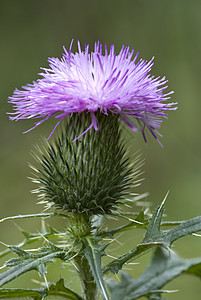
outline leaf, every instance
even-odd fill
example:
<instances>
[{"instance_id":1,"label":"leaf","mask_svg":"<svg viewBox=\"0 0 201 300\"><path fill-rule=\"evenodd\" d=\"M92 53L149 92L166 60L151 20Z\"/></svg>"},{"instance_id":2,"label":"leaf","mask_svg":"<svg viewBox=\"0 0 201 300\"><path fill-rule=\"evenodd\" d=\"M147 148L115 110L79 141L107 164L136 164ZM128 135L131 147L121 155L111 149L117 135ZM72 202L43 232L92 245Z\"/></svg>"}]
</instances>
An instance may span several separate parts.
<instances>
[{"instance_id":1,"label":"leaf","mask_svg":"<svg viewBox=\"0 0 201 300\"><path fill-rule=\"evenodd\" d=\"M20 215L8 217L6 217L2 219L0 219L0 223L4 221L11 220L15 220L29 218L37 217L41 218L42 216L42 218L47 217L51 217L57 215L59 214L57 214L53 212L54 213L42 213L36 214Z\"/></svg>"},{"instance_id":2,"label":"leaf","mask_svg":"<svg viewBox=\"0 0 201 300\"><path fill-rule=\"evenodd\" d=\"M42 292L39 291L41 290L27 289L0 289L0 299L5 299L14 298L18 299L24 297L31 297L35 300L41 300L43 297Z\"/></svg>"},{"instance_id":3,"label":"leaf","mask_svg":"<svg viewBox=\"0 0 201 300\"><path fill-rule=\"evenodd\" d=\"M187 273L196 275L201 277L201 258L189 259L182 259L176 255L172 250L166 249L162 247L158 247L155 252L152 259L151 263L141 276L134 280L126 273L122 272L122 279L120 283L116 283L113 281L108 284L109 288L111 292L112 300L133 300L143 296L151 296L149 295L164 292L160 289L170 281L183 273Z\"/></svg>"},{"instance_id":4,"label":"leaf","mask_svg":"<svg viewBox=\"0 0 201 300\"><path fill-rule=\"evenodd\" d=\"M105 285L102 275L101 266L101 257L104 253L104 248L108 245L99 245L96 240L88 237L85 237L85 239L83 239L84 244L84 254L88 261L92 272L96 283L98 287L103 298L103 299L108 300L109 298Z\"/></svg>"},{"instance_id":5,"label":"leaf","mask_svg":"<svg viewBox=\"0 0 201 300\"><path fill-rule=\"evenodd\" d=\"M143 240L137 247L119 257L111 262L103 268L103 272L106 273L109 271L116 273L120 270L125 263L132 259L132 260L137 258L148 251L155 247L159 245L170 246L176 240L184 236L197 232L201 230L201 216L196 217L189 220L181 222L179 225L170 230L160 230L162 215L163 217L164 205L164 200L161 205L158 206L153 215L148 226L147 231Z\"/></svg>"},{"instance_id":6,"label":"leaf","mask_svg":"<svg viewBox=\"0 0 201 300\"><path fill-rule=\"evenodd\" d=\"M159 239L161 235L160 228L161 221L164 209L164 200L161 205L158 206L153 215L150 221L148 226L147 231L144 238L143 243L147 243L149 242L158 240L158 237Z\"/></svg>"},{"instance_id":7,"label":"leaf","mask_svg":"<svg viewBox=\"0 0 201 300\"><path fill-rule=\"evenodd\" d=\"M145 228L146 230L149 220L144 218L144 211L140 211L136 218L130 222L124 225L108 230L103 230L98 232L98 235L102 237L107 237L105 236L114 237L115 234L129 230L133 228ZM160 226L170 227L179 225L185 221L164 221L162 222L161 222Z\"/></svg>"},{"instance_id":8,"label":"leaf","mask_svg":"<svg viewBox=\"0 0 201 300\"><path fill-rule=\"evenodd\" d=\"M30 253L29 255L28 253L17 246L9 246L9 249L18 255L19 257L26 258L30 257Z\"/></svg>"},{"instance_id":9,"label":"leaf","mask_svg":"<svg viewBox=\"0 0 201 300\"><path fill-rule=\"evenodd\" d=\"M16 298L18 299L22 297L31 297L36 300L41 300L45 298L43 297L50 296L59 296L66 299L75 300L82 300L82 298L77 294L73 291L65 287L63 278L62 278L55 284L51 284L48 288L42 289L0 289L0 299Z\"/></svg>"},{"instance_id":10,"label":"leaf","mask_svg":"<svg viewBox=\"0 0 201 300\"><path fill-rule=\"evenodd\" d=\"M46 289L46 294L49 295L56 295L65 297L67 299L77 300L81 300L82 299L78 294L73 291L69 289L64 286L64 280L62 277L55 285L53 284L50 285L49 289Z\"/></svg>"},{"instance_id":11,"label":"leaf","mask_svg":"<svg viewBox=\"0 0 201 300\"><path fill-rule=\"evenodd\" d=\"M181 222L179 225L170 230L163 230L165 231L160 230L161 221L164 209L164 203L163 203L159 206L158 206L154 213L150 222L144 239L142 243L153 243L151 242L158 243L171 244L176 240L182 237L196 232L201 231L201 216L195 217L189 220Z\"/></svg>"},{"instance_id":12,"label":"leaf","mask_svg":"<svg viewBox=\"0 0 201 300\"><path fill-rule=\"evenodd\" d=\"M128 230L134 228L146 228L148 223L148 220L145 220L144 216L144 212L142 211L140 211L136 218L130 222L122 226L117 227L107 231L103 231L105 230L98 232L99 236L103 237L107 236L114 237L115 234Z\"/></svg>"},{"instance_id":13,"label":"leaf","mask_svg":"<svg viewBox=\"0 0 201 300\"><path fill-rule=\"evenodd\" d=\"M46 264L44 263L40 263L36 268L36 269L41 276L45 276L45 275L47 272Z\"/></svg>"},{"instance_id":14,"label":"leaf","mask_svg":"<svg viewBox=\"0 0 201 300\"><path fill-rule=\"evenodd\" d=\"M25 236L25 240L24 240L16 246L12 246L9 247L5 250L1 252L0 253L0 258L4 256L5 256L10 253L10 251L16 252L14 250L15 247L22 249L20 248L22 247L31 244L38 240L46 238L46 239L50 237L58 238L58 235L54 234L52 231L48 233L44 234L38 233L30 233L23 231L20 232Z\"/></svg>"},{"instance_id":15,"label":"leaf","mask_svg":"<svg viewBox=\"0 0 201 300\"><path fill-rule=\"evenodd\" d=\"M157 246L157 244L139 244L138 246L127 253L124 254L118 258L114 260L105 266L102 271L103 271L103 275L104 274L110 271L113 273L118 273L118 272L122 267L122 266L130 260L135 258L135 259L137 258L148 251L152 248Z\"/></svg>"},{"instance_id":16,"label":"leaf","mask_svg":"<svg viewBox=\"0 0 201 300\"><path fill-rule=\"evenodd\" d=\"M33 270L38 270L38 271L43 273L44 271L44 264L45 264L52 261L56 258L64 259L66 253L62 251L60 252L54 252L52 254L49 250L49 252L41 253L36 255L30 254L31 255L27 258L11 259L10 262L12 263L7 262L7 265L14 265L8 270L0 274L0 286L1 286L9 282L26 272Z\"/></svg>"},{"instance_id":17,"label":"leaf","mask_svg":"<svg viewBox=\"0 0 201 300\"><path fill-rule=\"evenodd\" d=\"M142 243L137 245L138 246L127 253L126 253L114 260L103 268L103 273L108 273L106 272L111 271L113 273L118 273L118 272L122 267L125 263L132 259L137 258L159 244L161 244L161 240L158 239L161 237L160 229L159 229L164 208L164 200L163 203L159 206L157 208L154 213L148 226L148 228ZM156 241L159 240L158 242Z\"/></svg>"},{"instance_id":18,"label":"leaf","mask_svg":"<svg viewBox=\"0 0 201 300\"><path fill-rule=\"evenodd\" d=\"M0 219L0 223L8 220L15 220L31 218L45 218L57 216L61 216L65 218L69 218L69 216L65 214L59 213L56 211L55 212L45 213L32 214L22 215L18 215L14 216L6 217L2 219Z\"/></svg>"},{"instance_id":19,"label":"leaf","mask_svg":"<svg viewBox=\"0 0 201 300\"><path fill-rule=\"evenodd\" d=\"M121 281L122 282L118 283L112 280L108 280L107 284L111 292L112 300L114 299L117 300L128 300L128 294L127 296L128 291L127 290L133 285L135 281L132 279L130 275L125 272L121 272ZM155 290L154 289L153 294L150 294L150 299L156 300L156 299L160 300L161 299L160 296L161 293L166 293L170 291L164 290ZM152 295L153 297L152 299L151 297ZM154 297L155 295L155 299ZM133 299L135 299L134 297Z\"/></svg>"},{"instance_id":20,"label":"leaf","mask_svg":"<svg viewBox=\"0 0 201 300\"><path fill-rule=\"evenodd\" d=\"M162 239L167 242L172 243L176 240L182 237L196 232L201 231L201 216L199 216L186 221L184 221L179 225L172 229L168 231L163 231L162 234Z\"/></svg>"},{"instance_id":21,"label":"leaf","mask_svg":"<svg viewBox=\"0 0 201 300\"><path fill-rule=\"evenodd\" d=\"M149 298L147 299L152 300L164 300L166 299L162 298L161 293L163 292L164 293L172 292L172 291L161 291L161 292L159 291L158 295L157 293L155 294L151 294ZM175 292L174 290L173 293L174 292Z\"/></svg>"}]
</instances>

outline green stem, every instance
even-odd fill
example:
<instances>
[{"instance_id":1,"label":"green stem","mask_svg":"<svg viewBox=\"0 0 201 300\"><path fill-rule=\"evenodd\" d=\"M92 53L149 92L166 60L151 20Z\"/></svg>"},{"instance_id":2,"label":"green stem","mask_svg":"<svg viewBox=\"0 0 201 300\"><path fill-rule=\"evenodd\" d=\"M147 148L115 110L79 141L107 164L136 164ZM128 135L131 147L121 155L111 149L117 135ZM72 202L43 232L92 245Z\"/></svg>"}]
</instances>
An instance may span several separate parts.
<instances>
[{"instance_id":1,"label":"green stem","mask_svg":"<svg viewBox=\"0 0 201 300\"><path fill-rule=\"evenodd\" d=\"M83 292L83 299L86 300L96 300L97 298L97 287L88 261L84 255L79 254L74 258L74 262L79 276ZM92 227L91 217L87 214L83 213L71 213L71 215L69 219L70 221L69 227L69 231L71 234L73 240L79 240L88 235L91 233Z\"/></svg>"},{"instance_id":2,"label":"green stem","mask_svg":"<svg viewBox=\"0 0 201 300\"><path fill-rule=\"evenodd\" d=\"M89 264L87 260L84 256L79 255L74 259L77 269L80 279L83 291L83 299L86 300L96 300L97 298L97 288L96 284L94 280L94 277L91 271Z\"/></svg>"}]
</instances>

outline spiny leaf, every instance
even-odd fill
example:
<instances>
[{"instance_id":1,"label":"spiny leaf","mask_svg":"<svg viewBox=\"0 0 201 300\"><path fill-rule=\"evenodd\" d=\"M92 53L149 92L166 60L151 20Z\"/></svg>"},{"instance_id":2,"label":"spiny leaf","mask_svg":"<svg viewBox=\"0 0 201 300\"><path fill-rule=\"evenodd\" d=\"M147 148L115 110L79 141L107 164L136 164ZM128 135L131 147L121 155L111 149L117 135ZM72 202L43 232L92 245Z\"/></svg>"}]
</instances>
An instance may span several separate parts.
<instances>
[{"instance_id":1,"label":"spiny leaf","mask_svg":"<svg viewBox=\"0 0 201 300\"><path fill-rule=\"evenodd\" d=\"M146 228L148 223L148 220L145 220L143 211L141 211L134 220L124 225L111 229L112 230L99 231L98 235L102 237L108 236L112 237L116 234L130 229L138 227L141 228Z\"/></svg>"},{"instance_id":2,"label":"spiny leaf","mask_svg":"<svg viewBox=\"0 0 201 300\"><path fill-rule=\"evenodd\" d=\"M164 300L166 299L162 297L161 293L166 293L171 292L173 291L167 291L163 290L161 291L157 291L159 292L155 294L151 294L148 299L151 300ZM174 290L173 292L175 292Z\"/></svg>"},{"instance_id":3,"label":"spiny leaf","mask_svg":"<svg viewBox=\"0 0 201 300\"><path fill-rule=\"evenodd\" d=\"M46 264L44 263L40 263L36 268L36 269L41 276L45 276L47 272Z\"/></svg>"},{"instance_id":4,"label":"spiny leaf","mask_svg":"<svg viewBox=\"0 0 201 300\"><path fill-rule=\"evenodd\" d=\"M125 263L132 259L132 260L137 258L141 255L145 253L158 245L170 246L174 241L182 237L196 232L201 230L201 216L199 216L183 222L174 228L170 230L160 230L162 215L163 217L164 205L164 200L163 203L157 207L152 217L148 226L147 231L143 240L142 243L138 244L137 247L126 253L114 260L103 268L103 272L105 273L109 271L116 273L120 270Z\"/></svg>"},{"instance_id":5,"label":"spiny leaf","mask_svg":"<svg viewBox=\"0 0 201 300\"><path fill-rule=\"evenodd\" d=\"M114 299L117 300L128 300L128 297L130 300L128 293L128 289L134 284L135 280L133 280L131 276L125 272L121 272L121 279L120 283L118 283L112 280L108 280L107 283L108 286L110 291L111 291L112 300ZM145 296L149 296L149 299L154 300L162 300L161 295L163 293L168 293L173 291L166 290L156 289L158 290L153 290L147 294L145 294ZM133 298L133 300L135 299L137 298Z\"/></svg>"},{"instance_id":6,"label":"spiny leaf","mask_svg":"<svg viewBox=\"0 0 201 300\"><path fill-rule=\"evenodd\" d=\"M0 299L7 299L11 298L14 299L18 299L26 297L30 297L35 300L41 300L43 299L43 295L42 291L34 289L13 289L10 288L6 289L0 289Z\"/></svg>"},{"instance_id":7,"label":"spiny leaf","mask_svg":"<svg viewBox=\"0 0 201 300\"><path fill-rule=\"evenodd\" d=\"M104 300L108 300L109 298L105 285L102 275L101 266L101 257L103 254L103 249L106 247L98 244L97 244L96 240L88 237L87 236L84 240L85 245L84 246L84 254L88 261L95 280L101 294Z\"/></svg>"},{"instance_id":8,"label":"spiny leaf","mask_svg":"<svg viewBox=\"0 0 201 300\"><path fill-rule=\"evenodd\" d=\"M0 286L1 286L11 281L24 273L25 273L32 270L36 270L38 269L40 265L47 264L45 263L50 262L56 258L64 259L65 255L66 255L65 252L61 251L62 252L49 253L51 252L43 253L37 256L32 254L30 257L23 260L18 260L18 263L17 263L8 270L7 271L0 274ZM9 262L8 260L8 264L9 266Z\"/></svg>"},{"instance_id":9,"label":"spiny leaf","mask_svg":"<svg viewBox=\"0 0 201 300\"><path fill-rule=\"evenodd\" d=\"M67 299L76 300L80 300L82 299L78 294L71 290L65 287L64 283L64 279L62 278L58 281L57 281L55 285L53 284L51 284L49 288L45 290L46 294L49 295L57 295L65 297Z\"/></svg>"},{"instance_id":10,"label":"spiny leaf","mask_svg":"<svg viewBox=\"0 0 201 300\"><path fill-rule=\"evenodd\" d=\"M162 239L167 242L172 243L176 240L182 237L196 232L201 231L201 216L199 216L186 221L184 221L179 225L172 229L168 231L163 231L162 234Z\"/></svg>"},{"instance_id":11,"label":"spiny leaf","mask_svg":"<svg viewBox=\"0 0 201 300\"><path fill-rule=\"evenodd\" d=\"M156 246L161 243L152 243L148 244L141 244L137 245L137 247L119 257L108 264L102 269L103 273L106 273L110 271L113 273L118 273L118 272L123 266L126 263L130 260L131 260L135 259L149 251L151 248L156 247Z\"/></svg>"},{"instance_id":12,"label":"spiny leaf","mask_svg":"<svg viewBox=\"0 0 201 300\"><path fill-rule=\"evenodd\" d=\"M162 202L162 204L158 206L154 213L148 226L147 231L143 240L143 242L133 249L127 253L124 254L118 258L114 260L103 268L103 273L108 273L106 272L111 271L113 273L117 273L122 267L125 263L132 259L137 258L148 251L152 248L158 246L156 245L161 244L161 239L159 242L157 238L161 237L160 230L160 225L163 212L164 208L164 204Z\"/></svg>"},{"instance_id":13,"label":"spiny leaf","mask_svg":"<svg viewBox=\"0 0 201 300\"><path fill-rule=\"evenodd\" d=\"M0 257L7 256L5 255L9 254L11 250L17 254L17 248L21 250L18 251L25 251L20 248L22 247L31 244L38 240L44 240L45 237L47 239L51 237L59 239L58 238L62 237L60 236L65 234L62 233L58 234L59 232L50 227L50 231L44 234L38 233L31 233L21 230L21 232L25 237L25 238L22 242L15 246L12 246L4 245L7 246L7 249L1 252L0 253ZM51 249L51 244L49 241L49 243ZM47 247L45 251L47 251L48 248Z\"/></svg>"},{"instance_id":14,"label":"spiny leaf","mask_svg":"<svg viewBox=\"0 0 201 300\"><path fill-rule=\"evenodd\" d=\"M5 299L14 298L18 299L24 297L31 297L35 300L41 300L48 296L55 296L55 297L59 296L66 299L73 300L82 300L82 298L77 294L73 291L65 287L63 278L60 279L60 280L55 283L57 284L51 284L48 288L42 289L0 289L0 299Z\"/></svg>"},{"instance_id":15,"label":"spiny leaf","mask_svg":"<svg viewBox=\"0 0 201 300\"><path fill-rule=\"evenodd\" d=\"M162 204L158 206L156 210L155 210L153 215L149 223L146 234L145 235L143 242L146 243L150 241L151 241L155 240L159 238L161 234L160 231L160 227L161 221L163 214L164 208L164 204L162 201Z\"/></svg>"},{"instance_id":16,"label":"spiny leaf","mask_svg":"<svg viewBox=\"0 0 201 300\"><path fill-rule=\"evenodd\" d=\"M110 282L109 286L111 293L112 299L117 300L119 299L124 300L133 300L143 296L150 296L150 294L156 294L157 290L161 293L160 289L166 284L173 279L183 273L187 273L196 275L201 277L201 258L189 259L182 259L177 256L172 250L166 249L162 247L158 247L155 252L152 259L151 263L141 276L140 276L135 280L131 279L129 275L125 273L122 273L122 281L119 283ZM119 294L123 296L119 298Z\"/></svg>"},{"instance_id":17,"label":"spiny leaf","mask_svg":"<svg viewBox=\"0 0 201 300\"><path fill-rule=\"evenodd\" d=\"M33 214L23 215L19 215L8 217L6 217L0 220L0 222L6 221L9 220L16 220L20 219L33 218L38 217L36 218L41 218L50 217L58 215L58 213L53 212L51 213L43 213Z\"/></svg>"},{"instance_id":18,"label":"spiny leaf","mask_svg":"<svg viewBox=\"0 0 201 300\"><path fill-rule=\"evenodd\" d=\"M149 222L149 220L148 219L144 217L144 212L140 210L139 214L135 214L136 216L137 217L130 222L124 225L108 230L102 230L98 232L98 235L102 237L104 237L108 236L113 238L115 234L129 230L133 228L142 228L146 229ZM179 225L182 223L184 223L184 221L162 221L160 224L160 226L169 227L171 227Z\"/></svg>"},{"instance_id":19,"label":"spiny leaf","mask_svg":"<svg viewBox=\"0 0 201 300\"><path fill-rule=\"evenodd\" d=\"M16 253L19 257L25 258L29 258L30 256L30 254L20 248L16 246L9 246L9 248L12 252Z\"/></svg>"}]
</instances>

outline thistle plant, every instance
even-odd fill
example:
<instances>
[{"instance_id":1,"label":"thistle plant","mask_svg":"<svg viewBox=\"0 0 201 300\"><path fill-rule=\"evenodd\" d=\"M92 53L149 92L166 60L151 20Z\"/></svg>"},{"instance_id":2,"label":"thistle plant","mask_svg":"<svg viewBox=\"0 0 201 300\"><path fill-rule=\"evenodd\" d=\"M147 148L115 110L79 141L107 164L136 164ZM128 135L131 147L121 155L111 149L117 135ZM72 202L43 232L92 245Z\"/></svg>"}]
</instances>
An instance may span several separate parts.
<instances>
[{"instance_id":1,"label":"thistle plant","mask_svg":"<svg viewBox=\"0 0 201 300\"><path fill-rule=\"evenodd\" d=\"M148 133L160 143L158 130L168 111L176 109L175 103L168 102L172 92L165 92L167 79L150 75L153 61L137 60L138 56L128 47L123 46L119 54L115 54L113 44L108 51L106 44L104 48L99 42L95 44L94 51L90 52L88 44L83 51L78 41L78 52L72 53L72 42L68 51L64 47L64 53L61 59L49 58L49 69L42 68L41 78L20 90L16 89L9 101L13 106L14 112L10 114L10 120L31 119L38 119L29 131L53 116L58 120L48 139L35 155L36 166L31 165L34 174L32 179L37 185L36 191L40 203L44 204L44 213L23 215L4 218L0 221L28 218L42 218L43 230L38 233L23 232L25 240L17 245L7 245L7 249L1 252L2 257L10 252L18 256L5 261L0 276L0 286L5 285L26 272L37 271L44 278L39 289L23 288L10 288L5 286L0 289L0 298L21 298L44 299L50 297L68 299L84 299L88 300L103 299L127 300L138 299L143 296L151 300L162 299L162 294L170 292L163 288L168 282L185 272L201 277L201 258L189 259L182 259L171 248L173 242L186 235L192 234L201 230L201 216L182 222L173 222L163 221L164 200L151 215L150 209L137 205L140 196L136 196L136 187L140 184L141 158L130 155L123 133L122 122L135 132L139 129L146 143ZM103 256L108 256L108 250L118 234L135 228L145 229L144 238L128 252L103 264ZM63 263L72 264L80 279L80 286L74 291L69 288L64 278L58 278L56 283L49 283L46 264L53 263L57 258ZM148 252L152 251L153 255L150 265L138 278L132 279L122 268ZM66 232L61 232L46 225L48 218L56 217L64 218L66 225ZM114 228L107 228L102 220L111 218L125 219L127 224ZM41 246L30 251L27 247L33 242L41 243ZM119 283L110 278L112 274L120 274ZM134 211L125 212L124 208L128 203Z\"/></svg>"}]
</instances>

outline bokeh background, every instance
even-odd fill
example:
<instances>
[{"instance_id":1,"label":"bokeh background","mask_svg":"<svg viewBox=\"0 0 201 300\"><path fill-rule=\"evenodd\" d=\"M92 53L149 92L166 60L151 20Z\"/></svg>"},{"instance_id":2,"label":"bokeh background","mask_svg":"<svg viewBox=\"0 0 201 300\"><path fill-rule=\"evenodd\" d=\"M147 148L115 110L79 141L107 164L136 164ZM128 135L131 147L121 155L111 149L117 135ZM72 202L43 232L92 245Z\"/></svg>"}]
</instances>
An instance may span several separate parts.
<instances>
[{"instance_id":1,"label":"bokeh background","mask_svg":"<svg viewBox=\"0 0 201 300\"><path fill-rule=\"evenodd\" d=\"M28 162L34 163L31 152L36 144L40 144L43 136L47 137L55 123L51 120L24 136L22 132L33 126L33 121L10 122L6 113L12 110L11 106L7 103L7 97L11 96L15 87L20 87L37 79L40 66L47 66L47 57L61 57L63 44L68 48L72 38L80 41L83 46L85 42L92 44L97 40L109 44L114 43L117 52L124 43L140 51L140 57L148 60L155 55L155 65L151 72L155 75L166 75L169 82L169 91L174 90L173 101L178 101L178 111L170 112L168 120L164 121L160 131L163 135L162 142L163 148L152 138L148 138L148 145L145 144L140 134L135 135L125 128L125 132L133 151L140 150L146 162L143 168L145 180L137 192L149 192L148 201L152 201L153 208L161 202L168 190L170 191L166 204L166 213L170 220L176 220L187 219L201 214L201 131L200 121L201 101L200 97L201 75L201 1L197 0L94 0L76 0L72 1L64 0L0 0L0 68L1 104L0 115L0 218L10 215L22 214L42 211L42 207L36 204L36 196L29 191L35 187L27 177L31 175L31 171L28 166ZM200 299L201 289L200 280L185 275L166 286L170 289L179 289L179 292L168 294L166 298L172 300ZM0 224L0 239L5 243L11 244L21 239L17 226L26 227L33 230L37 230L38 222L30 220L16 223L8 222ZM201 238L189 237L177 242L175 247L182 257L190 257L201 256ZM11 286L20 286L25 285L35 287L30 278L23 277L22 281L13 282ZM140 264L131 272L134 277L140 274L143 267L149 262L146 256L144 264L140 259ZM62 272L60 268L57 278L50 274L49 280L57 280ZM133 248L135 241L132 237L128 247ZM143 233L138 233L139 243ZM65 226L58 221L58 226ZM67 284L72 280L68 277Z\"/></svg>"}]
</instances>

